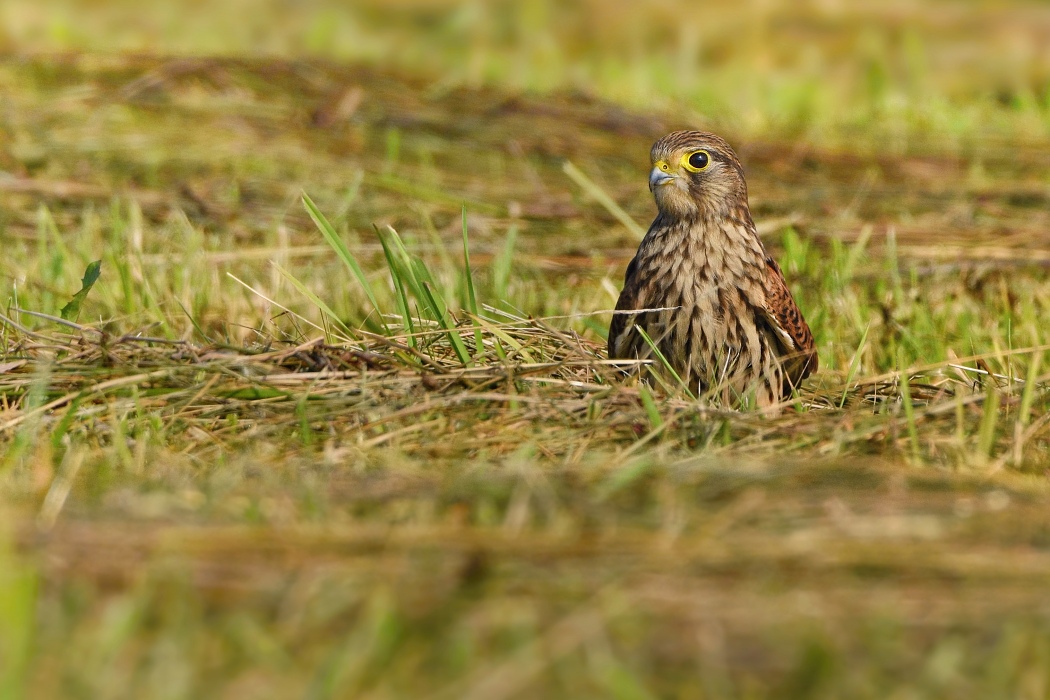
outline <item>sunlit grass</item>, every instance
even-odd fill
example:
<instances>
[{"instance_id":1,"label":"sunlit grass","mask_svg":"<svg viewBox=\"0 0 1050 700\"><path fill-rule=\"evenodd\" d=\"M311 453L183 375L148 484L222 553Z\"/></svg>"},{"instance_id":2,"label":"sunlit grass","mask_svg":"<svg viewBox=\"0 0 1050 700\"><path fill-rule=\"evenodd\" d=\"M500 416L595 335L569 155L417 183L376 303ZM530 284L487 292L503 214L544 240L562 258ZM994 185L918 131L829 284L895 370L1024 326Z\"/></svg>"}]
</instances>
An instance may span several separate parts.
<instances>
[{"instance_id":1,"label":"sunlit grass","mask_svg":"<svg viewBox=\"0 0 1050 700\"><path fill-rule=\"evenodd\" d=\"M587 3L556 16L553 5L412 5L396 23L386 5L290 14L274 33L274 14L229 3L202 14L149 7L164 23L131 27L122 3L89 3L90 15L18 2L4 4L12 46L30 55L0 61L0 302L0 697L713 697L1044 697L1050 684L1045 599L1050 407L1046 320L1050 307L1045 88L1040 55L1001 50L1038 34L1038 6L1018 6L996 18L952 4L804 9L790 19L783 7L694 10L692 5L625 3L592 22ZM650 142L680 122L720 128L742 155L757 223L815 332L822 368L780 413L733 412L693 400L673 385L625 380L604 354L604 336L625 266L654 210L645 182ZM304 51L371 62L373 67L259 57ZM73 313L62 314L97 259L102 273ZM946 56L975 51L950 70Z\"/></svg>"}]
</instances>

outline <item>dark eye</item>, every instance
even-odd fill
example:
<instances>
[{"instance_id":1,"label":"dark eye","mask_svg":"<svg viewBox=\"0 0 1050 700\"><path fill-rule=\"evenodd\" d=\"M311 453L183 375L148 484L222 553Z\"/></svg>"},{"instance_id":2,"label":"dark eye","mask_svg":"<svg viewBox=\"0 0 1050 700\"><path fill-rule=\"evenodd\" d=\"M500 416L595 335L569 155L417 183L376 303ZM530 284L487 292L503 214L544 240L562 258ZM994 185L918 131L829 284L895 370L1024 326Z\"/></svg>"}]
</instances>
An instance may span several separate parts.
<instances>
[{"instance_id":1,"label":"dark eye","mask_svg":"<svg viewBox=\"0 0 1050 700\"><path fill-rule=\"evenodd\" d=\"M710 159L709 154L705 151L697 151L690 155L687 162L694 170L701 170L707 167Z\"/></svg>"}]
</instances>

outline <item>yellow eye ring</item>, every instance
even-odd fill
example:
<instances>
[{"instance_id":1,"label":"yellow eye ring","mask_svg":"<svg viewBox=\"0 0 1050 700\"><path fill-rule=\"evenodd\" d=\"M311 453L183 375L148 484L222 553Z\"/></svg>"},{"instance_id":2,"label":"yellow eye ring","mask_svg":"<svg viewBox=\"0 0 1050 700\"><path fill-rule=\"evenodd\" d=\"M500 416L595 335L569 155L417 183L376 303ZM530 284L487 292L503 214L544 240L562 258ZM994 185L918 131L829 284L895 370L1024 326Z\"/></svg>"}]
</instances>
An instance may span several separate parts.
<instances>
[{"instance_id":1,"label":"yellow eye ring","mask_svg":"<svg viewBox=\"0 0 1050 700\"><path fill-rule=\"evenodd\" d=\"M706 150L698 150L683 154L681 161L681 166L691 172L699 172L706 169L710 164L711 160L710 155Z\"/></svg>"}]
</instances>

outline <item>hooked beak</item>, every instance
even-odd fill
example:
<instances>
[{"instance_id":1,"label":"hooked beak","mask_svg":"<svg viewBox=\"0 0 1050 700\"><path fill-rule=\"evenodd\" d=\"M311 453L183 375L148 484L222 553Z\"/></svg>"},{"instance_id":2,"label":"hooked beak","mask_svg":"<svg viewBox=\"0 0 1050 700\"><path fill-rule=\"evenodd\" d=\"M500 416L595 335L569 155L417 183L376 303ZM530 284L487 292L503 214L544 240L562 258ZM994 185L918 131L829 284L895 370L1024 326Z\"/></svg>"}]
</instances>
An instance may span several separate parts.
<instances>
[{"instance_id":1,"label":"hooked beak","mask_svg":"<svg viewBox=\"0 0 1050 700\"><path fill-rule=\"evenodd\" d=\"M658 167L654 167L650 174L649 185L651 191L655 191L657 187L667 184L674 180L675 176L663 171Z\"/></svg>"}]
</instances>

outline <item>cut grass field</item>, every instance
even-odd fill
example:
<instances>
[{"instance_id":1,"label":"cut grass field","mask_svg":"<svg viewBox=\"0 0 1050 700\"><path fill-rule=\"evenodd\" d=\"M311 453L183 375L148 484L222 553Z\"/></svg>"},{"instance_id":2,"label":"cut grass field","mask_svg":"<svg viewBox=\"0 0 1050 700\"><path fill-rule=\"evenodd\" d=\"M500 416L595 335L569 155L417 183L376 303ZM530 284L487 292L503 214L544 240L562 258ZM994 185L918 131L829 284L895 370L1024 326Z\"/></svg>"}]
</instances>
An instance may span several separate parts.
<instances>
[{"instance_id":1,"label":"cut grass field","mask_svg":"<svg viewBox=\"0 0 1050 700\"><path fill-rule=\"evenodd\" d=\"M1050 361L1050 61L1046 10L1023 2L995 11L954 3L798 7L775 3L689 16L696 35L676 28L691 5L628 3L592 27L586 1L561 17L550 3L509 20L486 4L400 3L397 19L380 3L345 12L319 3L294 18L226 1L209 16L158 14L167 30L123 25L130 3L94 3L81 22L69 5L10 1L0 63L0 276L5 289L0 331L0 698L1050 698ZM726 411L620 378L604 357L604 335L626 263L655 208L645 185L650 142L679 125L715 128L734 144L746 167L755 217L815 332L822 368L780 414ZM94 260L102 272L77 309L65 308ZM719 42L730 27L747 41Z\"/></svg>"}]
</instances>

